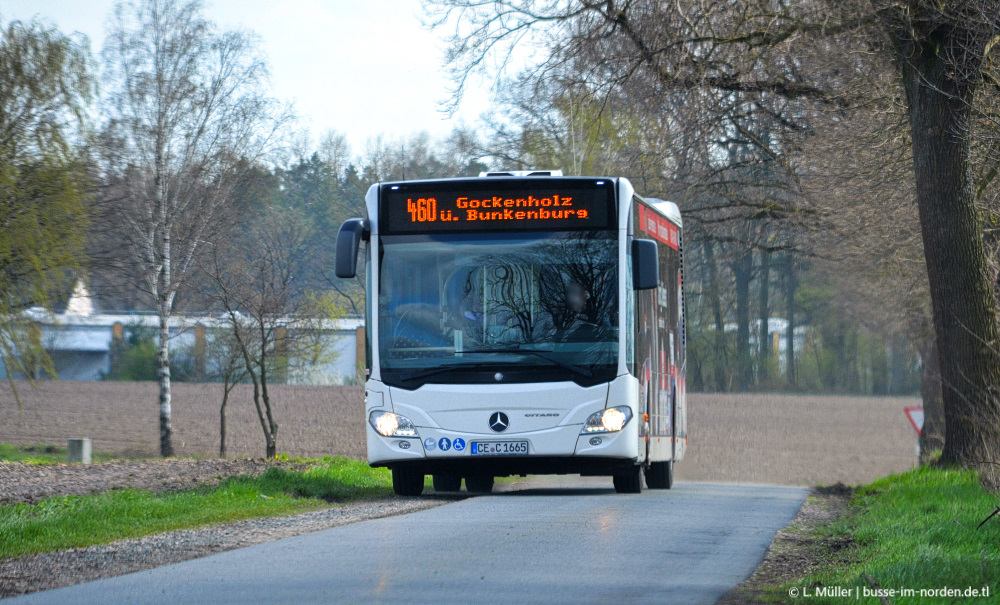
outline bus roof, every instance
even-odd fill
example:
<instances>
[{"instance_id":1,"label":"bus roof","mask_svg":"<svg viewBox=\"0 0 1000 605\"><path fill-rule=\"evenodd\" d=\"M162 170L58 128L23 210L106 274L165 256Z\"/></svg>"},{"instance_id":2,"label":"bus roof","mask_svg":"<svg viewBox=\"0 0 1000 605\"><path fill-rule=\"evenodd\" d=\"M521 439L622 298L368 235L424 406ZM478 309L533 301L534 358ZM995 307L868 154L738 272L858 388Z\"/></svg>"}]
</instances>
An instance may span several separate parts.
<instances>
[{"instance_id":1,"label":"bus roof","mask_svg":"<svg viewBox=\"0 0 1000 605\"><path fill-rule=\"evenodd\" d=\"M656 198L643 198L648 205L657 212L670 220L680 227L682 226L682 220L679 208L676 203Z\"/></svg>"},{"instance_id":2,"label":"bus roof","mask_svg":"<svg viewBox=\"0 0 1000 605\"><path fill-rule=\"evenodd\" d=\"M522 180L526 181L539 180L551 180L616 181L617 179L611 177L597 176L564 176L560 170L544 171L535 170L531 171L516 171L481 173L477 176L469 176L423 179L412 179L385 181L378 182L373 186L386 186L417 183L424 184L434 183L469 182L484 182L494 180L498 181L509 180Z\"/></svg>"}]
</instances>

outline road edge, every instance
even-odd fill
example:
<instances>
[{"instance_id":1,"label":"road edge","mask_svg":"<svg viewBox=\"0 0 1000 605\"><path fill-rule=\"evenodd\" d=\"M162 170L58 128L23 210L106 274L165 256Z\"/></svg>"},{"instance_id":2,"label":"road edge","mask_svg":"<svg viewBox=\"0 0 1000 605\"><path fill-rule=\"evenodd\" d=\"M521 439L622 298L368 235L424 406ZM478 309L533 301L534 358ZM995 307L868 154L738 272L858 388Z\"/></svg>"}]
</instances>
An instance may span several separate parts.
<instances>
[{"instance_id":1,"label":"road edge","mask_svg":"<svg viewBox=\"0 0 1000 605\"><path fill-rule=\"evenodd\" d=\"M822 525L826 525L848 514L853 488L838 483L832 486L812 487L805 501L792 521L776 533L763 559L750 576L723 596L716 605L773 605L776 599L781 600L788 595L780 593L778 587L782 584L808 575L828 562L831 553L844 549L850 544L832 540L814 531Z\"/></svg>"},{"instance_id":2,"label":"road edge","mask_svg":"<svg viewBox=\"0 0 1000 605\"><path fill-rule=\"evenodd\" d=\"M115 541L110 543L4 559L0 559L0 599L8 598L133 573L235 549L353 523L421 511L463 498L447 497L387 498L356 501L348 504L288 516L256 518Z\"/></svg>"}]
</instances>

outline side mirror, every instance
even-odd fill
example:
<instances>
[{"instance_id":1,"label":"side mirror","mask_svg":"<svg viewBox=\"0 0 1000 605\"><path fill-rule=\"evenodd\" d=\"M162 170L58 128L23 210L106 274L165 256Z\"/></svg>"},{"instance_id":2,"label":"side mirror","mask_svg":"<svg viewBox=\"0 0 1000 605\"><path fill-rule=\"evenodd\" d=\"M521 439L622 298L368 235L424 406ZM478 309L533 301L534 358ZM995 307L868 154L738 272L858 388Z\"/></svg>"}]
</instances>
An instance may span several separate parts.
<instances>
[{"instance_id":1,"label":"side mirror","mask_svg":"<svg viewBox=\"0 0 1000 605\"><path fill-rule=\"evenodd\" d=\"M639 290L658 288L659 283L659 275L658 250L656 241L645 239L633 239L631 243L633 281L634 289Z\"/></svg>"},{"instance_id":2,"label":"side mirror","mask_svg":"<svg viewBox=\"0 0 1000 605\"><path fill-rule=\"evenodd\" d=\"M338 278L352 278L356 276L356 266L358 253L361 241L370 239L369 219L362 219L358 218L345 221L339 230L336 243L335 273Z\"/></svg>"}]
</instances>

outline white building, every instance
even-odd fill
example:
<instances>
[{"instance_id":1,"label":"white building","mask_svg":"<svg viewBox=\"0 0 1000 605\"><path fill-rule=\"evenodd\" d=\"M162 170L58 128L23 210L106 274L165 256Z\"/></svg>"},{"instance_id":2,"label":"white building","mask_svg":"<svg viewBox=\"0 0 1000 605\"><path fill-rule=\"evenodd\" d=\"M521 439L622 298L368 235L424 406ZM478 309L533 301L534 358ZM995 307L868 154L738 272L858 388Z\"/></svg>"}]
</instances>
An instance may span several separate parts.
<instances>
[{"instance_id":1,"label":"white building","mask_svg":"<svg viewBox=\"0 0 1000 605\"><path fill-rule=\"evenodd\" d=\"M78 284L63 313L51 314L39 308L30 309L27 314L40 329L41 343L52 359L59 378L63 380L98 380L111 371L112 341L125 338L128 327L139 325L149 328L155 333L160 322L154 313L100 313L95 311L92 299L84 286ZM359 366L363 366L364 354L364 321L360 318L347 318L325 322L322 328L323 336L332 340L333 360L319 367L290 368L287 374L287 382L306 384L342 384L356 379ZM204 351L204 344L211 341L214 332L227 329L227 324L222 317L193 314L178 314L170 319L171 350L176 351ZM202 359L195 363L205 364L202 370L212 375L212 359ZM0 377L6 378L6 369L0 359Z\"/></svg>"}]
</instances>

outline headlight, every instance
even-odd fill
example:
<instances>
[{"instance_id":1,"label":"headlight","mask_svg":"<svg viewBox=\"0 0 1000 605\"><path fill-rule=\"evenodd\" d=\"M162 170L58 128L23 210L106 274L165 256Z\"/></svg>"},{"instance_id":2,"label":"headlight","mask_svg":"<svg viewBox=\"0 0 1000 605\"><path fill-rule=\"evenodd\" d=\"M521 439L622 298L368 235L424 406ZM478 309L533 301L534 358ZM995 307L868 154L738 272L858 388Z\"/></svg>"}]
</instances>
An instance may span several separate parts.
<instances>
[{"instance_id":1,"label":"headlight","mask_svg":"<svg viewBox=\"0 0 1000 605\"><path fill-rule=\"evenodd\" d=\"M379 411L377 410L370 413L369 421L372 427L380 434L386 437L418 437L417 432L412 422L406 417L389 412Z\"/></svg>"},{"instance_id":2,"label":"headlight","mask_svg":"<svg viewBox=\"0 0 1000 605\"><path fill-rule=\"evenodd\" d=\"M632 416L631 408L626 406L613 407L594 413L587 419L581 434L619 432L628 422Z\"/></svg>"}]
</instances>

